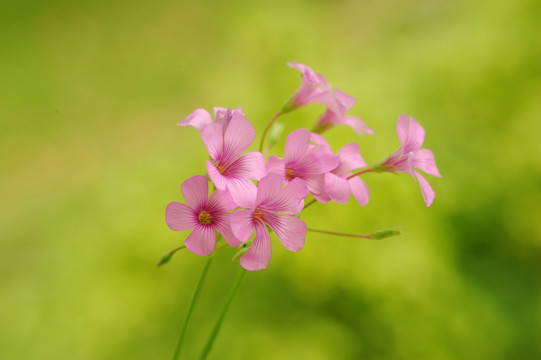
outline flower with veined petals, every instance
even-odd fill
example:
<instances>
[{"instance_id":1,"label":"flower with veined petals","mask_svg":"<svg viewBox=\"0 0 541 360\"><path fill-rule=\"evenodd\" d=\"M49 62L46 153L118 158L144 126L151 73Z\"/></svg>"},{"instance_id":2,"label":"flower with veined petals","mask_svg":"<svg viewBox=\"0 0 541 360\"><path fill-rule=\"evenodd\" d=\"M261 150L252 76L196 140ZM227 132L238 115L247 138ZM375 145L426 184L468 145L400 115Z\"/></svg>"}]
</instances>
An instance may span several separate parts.
<instances>
[{"instance_id":1,"label":"flower with veined petals","mask_svg":"<svg viewBox=\"0 0 541 360\"><path fill-rule=\"evenodd\" d=\"M325 99L330 92L330 86L325 79L323 75L315 73L309 66L292 61L287 63L287 65L301 72L302 82L301 87L296 91L289 104L287 104L283 112L287 112L310 103L319 102L323 99Z\"/></svg>"},{"instance_id":2,"label":"flower with veined petals","mask_svg":"<svg viewBox=\"0 0 541 360\"><path fill-rule=\"evenodd\" d=\"M235 109L219 107L214 107L214 117L215 121L213 121L210 115L207 110L200 108L193 111L193 112L180 122L176 125L185 126L192 126L201 131L208 125L215 123L220 123L224 124L224 130L231 120L233 114L239 114L243 116L242 108L239 106Z\"/></svg>"},{"instance_id":3,"label":"flower with veined petals","mask_svg":"<svg viewBox=\"0 0 541 360\"><path fill-rule=\"evenodd\" d=\"M271 239L266 225L270 226L286 249L293 251L299 251L304 245L307 228L305 222L293 216L303 210L304 200L309 194L306 184L300 179L295 179L282 187L282 177L277 174L271 173L261 179L257 188L257 193L252 198L247 198L245 203L240 204L244 209L234 211L231 215L231 225L233 232L241 242L247 241L255 230L255 238L247 253L241 257L240 262L245 269L252 271L266 268L271 258Z\"/></svg>"},{"instance_id":4,"label":"flower with veined petals","mask_svg":"<svg viewBox=\"0 0 541 360\"><path fill-rule=\"evenodd\" d=\"M238 246L240 242L232 232L230 225L230 210L234 209L236 205L228 192L217 190L213 192L209 199L208 194L208 181L206 177L201 175L196 175L183 182L181 186L181 191L185 200L188 205L178 202L172 202L167 205L166 210L166 223L172 230L181 231L193 229L192 233L185 239L185 246L194 253L203 256L207 255L213 252L216 244L216 232L218 231L230 246Z\"/></svg>"},{"instance_id":5,"label":"flower with veined petals","mask_svg":"<svg viewBox=\"0 0 541 360\"><path fill-rule=\"evenodd\" d=\"M310 140L311 136L309 131L305 129L298 129L289 134L286 140L283 159L273 155L268 159L268 172L281 175L284 183L286 183L294 179L299 178L305 181L310 191L318 201L327 202L328 200L324 193L324 174L332 170L338 166L338 159L332 152L328 146L310 144Z\"/></svg>"},{"instance_id":6,"label":"flower with veined petals","mask_svg":"<svg viewBox=\"0 0 541 360\"><path fill-rule=\"evenodd\" d=\"M374 135L374 131L368 127L362 119L353 115L346 115L346 111L350 110L356 102L355 98L337 89L332 92L336 104L332 107L328 107L326 111L319 119L315 127L314 131L318 132L322 132L341 124L351 127L358 135L362 136L366 134Z\"/></svg>"},{"instance_id":7,"label":"flower with veined petals","mask_svg":"<svg viewBox=\"0 0 541 360\"><path fill-rule=\"evenodd\" d=\"M242 155L243 152L248 148L255 138L255 130L253 126L241 113L233 112L231 118L227 124L220 122L210 124L203 128L202 133L202 138L212 160L207 160L206 165L209 177L218 189L223 190L229 190L232 196L235 201L241 201L244 197L249 196L248 192L253 191L251 179L258 180L266 174L266 165L264 157L259 151L252 151Z\"/></svg>"},{"instance_id":8,"label":"flower with veined petals","mask_svg":"<svg viewBox=\"0 0 541 360\"><path fill-rule=\"evenodd\" d=\"M365 167L366 165L359 152L359 145L356 143L350 143L342 147L339 151L337 155L339 163L336 168L325 174L325 193L320 196L325 200L331 200L341 204L346 204L349 200L351 192L359 204L363 206L367 204L369 199L369 192L367 187L363 180L358 176L347 179L352 175L351 171ZM322 146L330 147L326 140L318 134L312 133L311 135L312 141Z\"/></svg>"},{"instance_id":9,"label":"flower with veined petals","mask_svg":"<svg viewBox=\"0 0 541 360\"><path fill-rule=\"evenodd\" d=\"M302 106L312 103L318 103L323 104L327 108L325 113L321 117L316 125L315 130L319 132L327 130L336 125L343 124L349 126L362 137L365 133L374 134L373 130L367 127L363 120L358 117L351 115L346 115L345 112L352 108L356 101L355 98L337 89L332 90L330 85L321 74L316 74L309 66L292 61L288 63L289 66L300 71L303 81L302 85L296 92L290 103L287 104L282 112L287 112Z\"/></svg>"},{"instance_id":10,"label":"flower with veined petals","mask_svg":"<svg viewBox=\"0 0 541 360\"><path fill-rule=\"evenodd\" d=\"M426 179L415 169L419 169L428 174L440 177L441 176L435 163L434 156L431 150L425 149L420 149L424 141L425 136L425 132L421 125L412 117L408 118L406 114L401 114L398 119L397 126L397 133L402 146L396 152L392 154L379 166L377 171L404 172L414 176L419 182L424 200L427 206L431 205L435 197L435 193Z\"/></svg>"}]
</instances>

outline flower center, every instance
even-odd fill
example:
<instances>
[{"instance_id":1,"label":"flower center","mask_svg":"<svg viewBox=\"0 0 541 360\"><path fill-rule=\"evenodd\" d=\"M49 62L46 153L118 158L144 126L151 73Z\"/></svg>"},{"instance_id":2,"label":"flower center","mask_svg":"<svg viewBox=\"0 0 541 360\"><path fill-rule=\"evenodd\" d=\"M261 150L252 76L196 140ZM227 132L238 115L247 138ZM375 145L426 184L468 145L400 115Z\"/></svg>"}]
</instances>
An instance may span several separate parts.
<instances>
[{"instance_id":1,"label":"flower center","mask_svg":"<svg viewBox=\"0 0 541 360\"><path fill-rule=\"evenodd\" d=\"M256 209L253 214L253 219L256 220L260 220L263 215L263 213L258 209Z\"/></svg>"},{"instance_id":2,"label":"flower center","mask_svg":"<svg viewBox=\"0 0 541 360\"><path fill-rule=\"evenodd\" d=\"M220 172L218 173L223 174L225 170L224 166L220 164L216 164L216 169Z\"/></svg>"},{"instance_id":3,"label":"flower center","mask_svg":"<svg viewBox=\"0 0 541 360\"><path fill-rule=\"evenodd\" d=\"M212 217L210 213L206 211L201 211L198 216L199 222L202 224L208 225L209 224L212 222Z\"/></svg>"},{"instance_id":4,"label":"flower center","mask_svg":"<svg viewBox=\"0 0 541 360\"><path fill-rule=\"evenodd\" d=\"M292 169L288 168L287 167L285 171L286 179L290 181L294 179L296 176L295 171Z\"/></svg>"}]
</instances>

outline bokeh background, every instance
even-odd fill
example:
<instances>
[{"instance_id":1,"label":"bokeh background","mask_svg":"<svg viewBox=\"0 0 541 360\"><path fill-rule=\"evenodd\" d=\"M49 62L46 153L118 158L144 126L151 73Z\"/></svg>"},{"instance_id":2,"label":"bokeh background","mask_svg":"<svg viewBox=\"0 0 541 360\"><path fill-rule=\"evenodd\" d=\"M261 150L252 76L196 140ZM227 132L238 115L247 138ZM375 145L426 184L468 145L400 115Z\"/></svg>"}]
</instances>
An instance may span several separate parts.
<instances>
[{"instance_id":1,"label":"bokeh background","mask_svg":"<svg viewBox=\"0 0 541 360\"><path fill-rule=\"evenodd\" d=\"M381 159L399 146L394 127L399 113L414 115L427 131L425 146L434 151L443 179L428 177L437 194L433 207L425 208L418 185L408 175L368 174L364 177L372 192L369 205L314 205L302 216L311 227L362 233L401 224L405 235L375 242L310 234L301 252L289 253L274 239L272 262L267 270L248 274L235 299L210 357L219 359L541 359L541 135L540 115L541 93L541 2L533 0L501 1L233 1L20 1L2 1L0 5L0 321L0 359L170 359L185 312L205 259L185 251L161 269L154 266L161 254L183 243L186 233L172 232L163 222L166 203L180 200L180 182L203 171L206 152L196 129L175 126L196 107L240 106L259 131L300 83L299 73L284 64L290 60L307 63L342 90L359 98L351 113L362 117L377 135L360 138L347 127L333 128L327 135L335 151L347 142L357 141L368 164ZM182 355L187 359L196 358L241 267L230 261L235 249L225 249L216 256L197 306ZM311 126L324 108L315 104L282 117L287 131Z\"/></svg>"}]
</instances>

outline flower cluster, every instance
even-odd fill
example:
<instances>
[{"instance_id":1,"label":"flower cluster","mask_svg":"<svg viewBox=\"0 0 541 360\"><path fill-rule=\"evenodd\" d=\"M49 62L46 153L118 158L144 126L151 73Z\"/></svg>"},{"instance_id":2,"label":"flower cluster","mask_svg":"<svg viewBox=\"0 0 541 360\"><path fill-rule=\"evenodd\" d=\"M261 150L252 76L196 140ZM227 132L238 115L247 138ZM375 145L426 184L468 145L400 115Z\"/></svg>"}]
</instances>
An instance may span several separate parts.
<instances>
[{"instance_id":1,"label":"flower cluster","mask_svg":"<svg viewBox=\"0 0 541 360\"><path fill-rule=\"evenodd\" d=\"M187 249L203 257L215 251L217 244L239 247L240 265L250 271L267 268L271 257L270 227L287 250L298 251L303 248L308 227L299 217L301 211L315 202L325 203L331 201L344 204L349 201L351 194L360 205L365 206L369 200L369 189L359 175L371 172L405 172L418 179L426 205L430 206L434 199L434 192L426 180L415 168L440 178L432 152L421 148L425 134L420 124L411 117L399 115L397 131L401 145L398 150L374 165L368 167L360 154L359 143L346 144L335 154L322 134L336 125L347 125L360 135L375 133L360 118L345 113L355 105L356 99L338 89L333 89L321 74L317 74L307 65L290 62L289 66L301 72L302 84L272 119L263 133L259 151L246 151L255 140L256 131L239 106L235 109L215 107L213 118L205 109L196 109L178 125L195 127L200 133L210 159L206 161L206 176L196 175L182 182L181 191L186 203L172 202L166 207L166 223L174 231L193 230L184 242ZM282 158L274 154L266 158L263 152L266 135L279 116L312 103L325 105L325 110L312 129L297 129L287 136ZM214 191L209 195L209 182L213 184ZM305 204L309 195L314 198Z\"/></svg>"}]
</instances>

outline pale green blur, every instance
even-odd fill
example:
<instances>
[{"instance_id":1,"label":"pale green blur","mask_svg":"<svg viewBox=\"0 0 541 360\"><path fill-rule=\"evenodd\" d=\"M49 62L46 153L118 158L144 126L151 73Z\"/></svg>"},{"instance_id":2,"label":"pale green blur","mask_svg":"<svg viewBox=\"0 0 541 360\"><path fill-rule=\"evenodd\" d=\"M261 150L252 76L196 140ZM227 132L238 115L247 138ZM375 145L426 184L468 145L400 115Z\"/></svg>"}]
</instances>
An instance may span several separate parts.
<instances>
[{"instance_id":1,"label":"pale green blur","mask_svg":"<svg viewBox=\"0 0 541 360\"><path fill-rule=\"evenodd\" d=\"M402 225L403 235L378 241L309 234L301 252L289 252L273 237L273 257L267 270L246 275L209 358L219 359L541 359L541 111L541 6L539 1L236 1L18 1L0 3L0 278L0 359L170 359L196 281L206 260L183 249L161 269L154 266L163 253L182 244L186 234L170 231L163 220L166 203L180 200L180 183L192 175L205 173L204 163L208 156L196 129L176 127L176 123L196 108L241 106L260 134L268 121L300 83L299 73L285 65L290 59L310 65L333 85L359 99L351 113L362 117L377 135L360 138L349 128L339 126L326 133L334 150L356 140L367 163L378 161L399 147L395 126L399 113L413 115L426 129L425 147L432 149L443 179L427 176L437 194L433 206L426 209L417 183L409 175L365 174L371 194L369 205L314 204L302 216L311 228L364 233ZM241 267L231 261L235 248L220 251L210 270L185 341L184 359L196 358ZM324 108L315 104L283 116L284 134L301 127L311 127ZM283 140L273 149L281 157Z\"/></svg>"}]
</instances>

